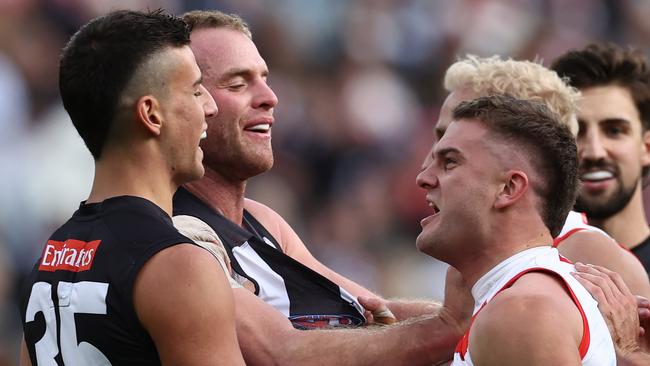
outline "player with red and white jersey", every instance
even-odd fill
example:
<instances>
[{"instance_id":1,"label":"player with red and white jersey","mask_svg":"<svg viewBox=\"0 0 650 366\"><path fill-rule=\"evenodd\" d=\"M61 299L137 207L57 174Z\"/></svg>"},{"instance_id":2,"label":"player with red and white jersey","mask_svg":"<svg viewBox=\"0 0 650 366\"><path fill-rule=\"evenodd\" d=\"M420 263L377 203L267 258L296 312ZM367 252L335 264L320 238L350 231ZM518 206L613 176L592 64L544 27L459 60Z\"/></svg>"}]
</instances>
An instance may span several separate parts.
<instances>
[{"instance_id":1,"label":"player with red and white jersey","mask_svg":"<svg viewBox=\"0 0 650 366\"><path fill-rule=\"evenodd\" d=\"M556 248L544 246L526 250L515 255L500 263L477 281L472 290L475 301L475 306L471 324L479 316L483 308L502 292L511 288L516 285L518 279L530 273L542 273L556 279L564 288L580 313L583 324L583 332L578 348L582 364L586 366L595 365L615 365L616 361L613 343L606 324L598 308L598 304L587 291L571 274L576 268L559 254ZM458 366L465 365L469 366L474 365L470 351L470 337L472 330L472 325L458 344L455 351L453 365Z\"/></svg>"}]
</instances>

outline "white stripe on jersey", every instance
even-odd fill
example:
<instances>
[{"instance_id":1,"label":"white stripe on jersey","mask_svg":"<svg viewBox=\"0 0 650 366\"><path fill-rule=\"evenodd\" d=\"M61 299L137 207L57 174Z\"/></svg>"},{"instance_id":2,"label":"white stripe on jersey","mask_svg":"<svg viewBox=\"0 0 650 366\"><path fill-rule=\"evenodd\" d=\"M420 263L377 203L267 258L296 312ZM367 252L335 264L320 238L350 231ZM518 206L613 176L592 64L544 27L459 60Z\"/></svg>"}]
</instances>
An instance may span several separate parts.
<instances>
[{"instance_id":1,"label":"white stripe on jersey","mask_svg":"<svg viewBox=\"0 0 650 366\"><path fill-rule=\"evenodd\" d=\"M246 241L243 245L234 247L232 251L240 266L248 276L258 282L259 288L259 292L258 296L265 302L284 314L286 317L290 317L289 299L284 280L278 273L274 272L262 258L250 246Z\"/></svg>"}]
</instances>

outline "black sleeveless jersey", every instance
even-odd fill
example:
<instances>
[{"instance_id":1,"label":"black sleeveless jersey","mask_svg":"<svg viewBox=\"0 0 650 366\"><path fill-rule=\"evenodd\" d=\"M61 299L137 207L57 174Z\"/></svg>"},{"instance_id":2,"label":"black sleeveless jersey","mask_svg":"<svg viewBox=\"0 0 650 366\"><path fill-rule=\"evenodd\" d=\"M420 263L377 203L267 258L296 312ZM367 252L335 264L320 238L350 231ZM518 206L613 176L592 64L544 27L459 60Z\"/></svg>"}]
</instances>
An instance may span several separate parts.
<instances>
[{"instance_id":1,"label":"black sleeveless jersey","mask_svg":"<svg viewBox=\"0 0 650 366\"><path fill-rule=\"evenodd\" d=\"M637 257L643 265L646 271L650 275L650 236L641 243L635 247L631 249L632 253L636 255Z\"/></svg>"},{"instance_id":2,"label":"black sleeveless jersey","mask_svg":"<svg viewBox=\"0 0 650 366\"><path fill-rule=\"evenodd\" d=\"M365 323L362 308L353 296L328 279L285 254L276 240L249 212L244 211L244 227L235 224L214 210L184 188L180 188L174 197L174 215L187 215L197 217L209 225L221 238L230 258L233 271L251 281L255 287L255 294L289 318L295 328L308 329L337 326L357 326Z\"/></svg>"},{"instance_id":3,"label":"black sleeveless jersey","mask_svg":"<svg viewBox=\"0 0 650 366\"><path fill-rule=\"evenodd\" d=\"M33 365L159 365L160 361L154 343L137 318L133 302L133 287L135 278L146 261L159 251L180 243L193 243L190 239L179 234L172 224L171 218L160 208L145 198L122 196L108 199L100 203L82 204L70 219L52 235L45 245L42 255L28 278L21 303L21 312L26 342Z\"/></svg>"}]
</instances>

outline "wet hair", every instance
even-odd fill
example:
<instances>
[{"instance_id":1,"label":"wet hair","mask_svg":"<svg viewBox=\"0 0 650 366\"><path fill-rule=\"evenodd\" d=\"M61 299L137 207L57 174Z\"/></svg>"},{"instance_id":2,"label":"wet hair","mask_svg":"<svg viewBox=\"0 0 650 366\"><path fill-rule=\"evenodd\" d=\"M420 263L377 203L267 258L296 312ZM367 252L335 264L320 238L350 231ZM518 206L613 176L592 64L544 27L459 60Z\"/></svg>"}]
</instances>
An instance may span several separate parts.
<instances>
[{"instance_id":1,"label":"wet hair","mask_svg":"<svg viewBox=\"0 0 650 366\"><path fill-rule=\"evenodd\" d=\"M95 159L99 159L115 121L120 101L130 82L140 70L141 66L169 47L179 47L190 44L189 27L182 19L165 13L161 9L150 12L145 12L121 10L93 19L78 30L64 48L59 67L59 87L64 107L70 116L75 127Z\"/></svg>"},{"instance_id":2,"label":"wet hair","mask_svg":"<svg viewBox=\"0 0 650 366\"><path fill-rule=\"evenodd\" d=\"M562 123L568 126L573 133L577 135L578 127L575 115L577 103L580 93L564 81L553 71L546 68L537 62L508 59L504 60L497 56L484 58L473 55L468 55L463 59L457 61L447 69L444 80L444 87L450 92L460 89L467 88L479 96L500 95L506 94L518 99L537 101L546 104L548 108L559 116Z\"/></svg>"},{"instance_id":3,"label":"wet hair","mask_svg":"<svg viewBox=\"0 0 650 366\"><path fill-rule=\"evenodd\" d=\"M501 143L512 144L518 148L517 153L523 153L535 170L535 178L531 178L531 186L541 200L537 210L554 238L559 234L567 216L575 201L579 182L577 150L575 139L567 126L558 122L556 114L550 111L546 104L537 102L521 100L505 95L492 95L461 103L453 112L453 120L479 120L487 127L488 133Z\"/></svg>"}]
</instances>

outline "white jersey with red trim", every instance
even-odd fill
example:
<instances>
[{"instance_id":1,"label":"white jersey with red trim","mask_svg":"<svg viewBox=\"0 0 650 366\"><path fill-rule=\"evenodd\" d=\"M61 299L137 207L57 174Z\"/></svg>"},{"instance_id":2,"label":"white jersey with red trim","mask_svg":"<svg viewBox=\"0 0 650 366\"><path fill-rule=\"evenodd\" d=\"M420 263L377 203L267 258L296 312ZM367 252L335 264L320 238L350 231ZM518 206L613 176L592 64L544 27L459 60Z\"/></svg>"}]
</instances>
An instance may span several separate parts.
<instances>
[{"instance_id":1,"label":"white jersey with red trim","mask_svg":"<svg viewBox=\"0 0 650 366\"><path fill-rule=\"evenodd\" d=\"M474 314L472 318L472 323L483 306L501 291L509 287L524 274L532 272L544 272L557 276L563 280L565 286L581 314L583 321L583 337L578 350L582 360L582 365L593 366L616 365L616 357L613 343L605 322L597 307L597 303L586 290L570 273L575 270L574 266L560 255L556 248L545 246L525 250L503 261L479 279L472 289L472 294L475 300ZM453 366L474 365L471 358L470 351L469 336L472 325L459 342L454 353Z\"/></svg>"},{"instance_id":2,"label":"white jersey with red trim","mask_svg":"<svg viewBox=\"0 0 650 366\"><path fill-rule=\"evenodd\" d=\"M568 237L577 231L586 230L598 232L606 236L612 238L606 232L594 226L588 224L586 214L574 211L570 211L566 219L563 227L559 235L555 238L554 242L554 246L558 246L560 242Z\"/></svg>"}]
</instances>

